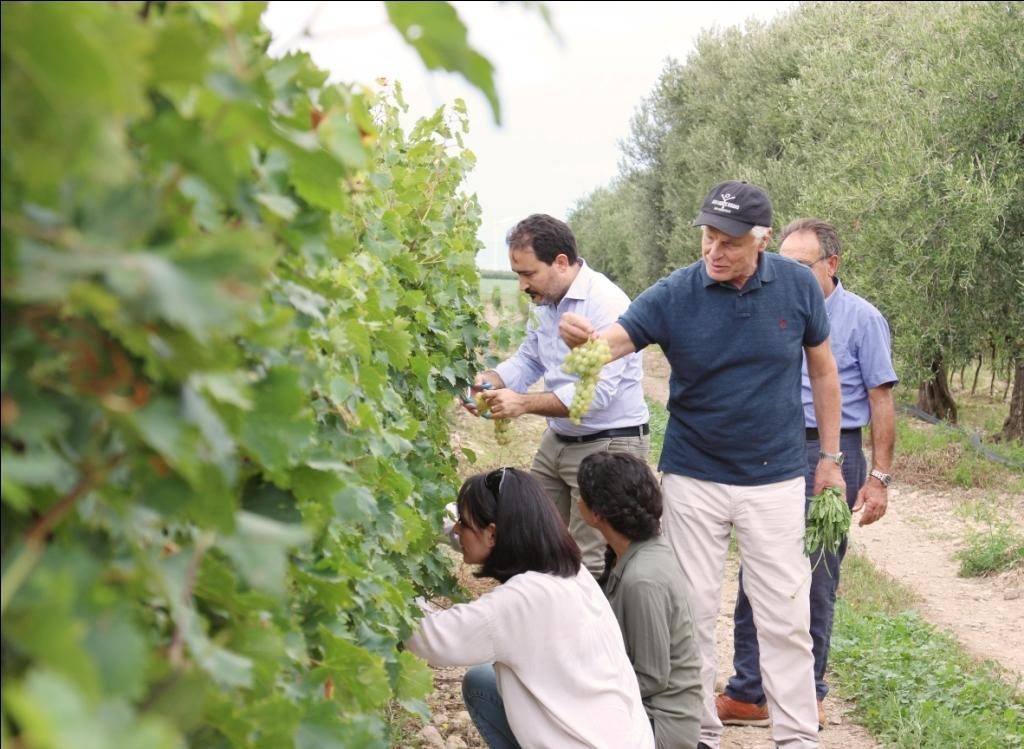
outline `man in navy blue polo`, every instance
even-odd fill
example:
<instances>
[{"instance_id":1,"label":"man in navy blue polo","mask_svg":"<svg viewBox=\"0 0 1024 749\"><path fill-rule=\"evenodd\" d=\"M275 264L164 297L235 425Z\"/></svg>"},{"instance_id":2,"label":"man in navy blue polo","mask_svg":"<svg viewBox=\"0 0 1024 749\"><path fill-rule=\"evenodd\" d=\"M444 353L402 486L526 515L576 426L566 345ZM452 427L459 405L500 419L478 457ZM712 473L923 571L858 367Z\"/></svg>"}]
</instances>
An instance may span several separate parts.
<instances>
[{"instance_id":1,"label":"man in navy blue polo","mask_svg":"<svg viewBox=\"0 0 1024 749\"><path fill-rule=\"evenodd\" d=\"M744 585L756 618L764 689L772 721L772 736L778 747L818 747L817 716L807 594L811 567L803 551L804 517L805 428L801 400L801 365L805 354L822 447L815 472L815 493L831 485L844 490L839 443L841 399L837 368L829 345L829 324L820 287L808 269L765 250L771 238L772 207L768 194L754 184L732 181L719 184L708 194L694 224L702 229L702 259L669 275L643 292L616 323L596 334L590 321L578 315L563 314L559 331L571 347L596 336L607 339L613 357L627 355L653 343L660 345L671 367L668 426L659 466L664 473L664 533L674 549L692 593L701 654L704 697L700 745L719 748L722 730L713 699L717 667L715 628L730 531L735 530L745 571Z\"/></svg>"}]
</instances>

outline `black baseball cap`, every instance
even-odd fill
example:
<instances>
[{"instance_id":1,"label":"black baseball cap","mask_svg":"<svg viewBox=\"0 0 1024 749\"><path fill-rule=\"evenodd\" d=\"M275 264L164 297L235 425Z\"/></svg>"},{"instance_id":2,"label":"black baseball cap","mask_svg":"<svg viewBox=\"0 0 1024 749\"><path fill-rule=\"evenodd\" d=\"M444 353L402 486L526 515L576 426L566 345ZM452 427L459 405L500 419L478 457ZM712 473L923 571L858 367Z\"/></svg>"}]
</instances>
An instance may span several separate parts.
<instances>
[{"instance_id":1,"label":"black baseball cap","mask_svg":"<svg viewBox=\"0 0 1024 749\"><path fill-rule=\"evenodd\" d=\"M706 197L701 210L692 226L711 226L722 231L731 236L744 236L755 226L771 227L772 219L772 206L770 198L764 190L758 186L744 181L725 181L715 186Z\"/></svg>"}]
</instances>

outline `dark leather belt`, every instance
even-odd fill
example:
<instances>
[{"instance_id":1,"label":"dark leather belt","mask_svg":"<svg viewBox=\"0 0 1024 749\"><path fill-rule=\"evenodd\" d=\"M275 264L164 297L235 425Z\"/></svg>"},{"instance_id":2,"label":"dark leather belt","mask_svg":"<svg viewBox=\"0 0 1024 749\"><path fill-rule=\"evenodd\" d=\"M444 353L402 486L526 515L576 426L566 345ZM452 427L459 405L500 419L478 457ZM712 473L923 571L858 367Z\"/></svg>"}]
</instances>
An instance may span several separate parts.
<instances>
[{"instance_id":1,"label":"dark leather belt","mask_svg":"<svg viewBox=\"0 0 1024 749\"><path fill-rule=\"evenodd\" d=\"M806 428L806 440L814 440L816 441L820 440L819 433L817 428ZM841 429L841 435L860 434L862 429L858 427L856 428L847 428Z\"/></svg>"},{"instance_id":2,"label":"dark leather belt","mask_svg":"<svg viewBox=\"0 0 1024 749\"><path fill-rule=\"evenodd\" d=\"M650 430L648 422L638 426L610 429L585 435L570 436L561 434L554 432L555 436L559 441L569 443L584 443L602 439L607 439L619 437L638 436L648 435Z\"/></svg>"}]
</instances>

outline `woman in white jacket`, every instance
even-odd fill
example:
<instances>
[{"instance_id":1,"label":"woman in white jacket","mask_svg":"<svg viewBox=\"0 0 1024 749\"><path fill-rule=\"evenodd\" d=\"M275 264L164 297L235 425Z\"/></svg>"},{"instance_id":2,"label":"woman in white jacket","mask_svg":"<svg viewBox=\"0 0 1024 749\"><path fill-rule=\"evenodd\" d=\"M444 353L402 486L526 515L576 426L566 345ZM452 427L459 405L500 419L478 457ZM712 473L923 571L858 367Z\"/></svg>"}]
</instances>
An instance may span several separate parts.
<instances>
[{"instance_id":1,"label":"woman in white jacket","mask_svg":"<svg viewBox=\"0 0 1024 749\"><path fill-rule=\"evenodd\" d=\"M555 508L532 475L515 469L504 468L470 477L459 490L457 531L466 563L482 565L476 576L496 579L501 585L473 602L427 613L407 647L435 666L477 666L468 671L462 685L467 708L481 734L492 749L654 749L654 740L633 669L627 656L619 626L607 600L586 568L581 568L579 551Z\"/></svg>"}]
</instances>

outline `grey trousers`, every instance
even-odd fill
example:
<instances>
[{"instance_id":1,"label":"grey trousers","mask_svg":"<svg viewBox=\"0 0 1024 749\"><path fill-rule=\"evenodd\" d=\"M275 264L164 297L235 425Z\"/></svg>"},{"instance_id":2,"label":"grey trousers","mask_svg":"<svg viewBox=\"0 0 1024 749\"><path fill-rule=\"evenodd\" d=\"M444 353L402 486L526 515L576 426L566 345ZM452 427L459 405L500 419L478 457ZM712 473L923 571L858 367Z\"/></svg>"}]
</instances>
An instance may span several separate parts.
<instances>
[{"instance_id":1,"label":"grey trousers","mask_svg":"<svg viewBox=\"0 0 1024 749\"><path fill-rule=\"evenodd\" d=\"M580 463L588 455L601 452L616 452L631 453L647 461L650 448L650 435L608 438L581 443L567 443L559 440L549 428L544 434L530 470L540 483L555 505L569 529L570 533L581 549L583 563L595 577L600 575L604 567L604 551L606 543L600 532L586 524L580 514L578 505L579 491L577 476Z\"/></svg>"}]
</instances>

